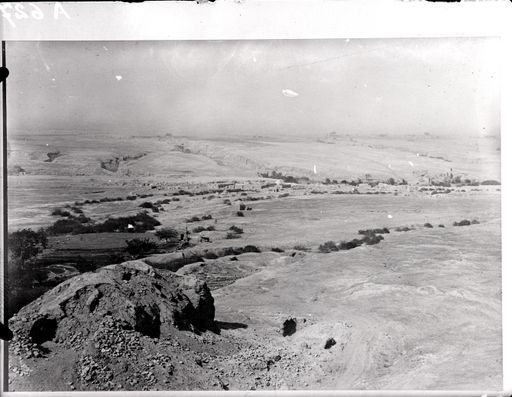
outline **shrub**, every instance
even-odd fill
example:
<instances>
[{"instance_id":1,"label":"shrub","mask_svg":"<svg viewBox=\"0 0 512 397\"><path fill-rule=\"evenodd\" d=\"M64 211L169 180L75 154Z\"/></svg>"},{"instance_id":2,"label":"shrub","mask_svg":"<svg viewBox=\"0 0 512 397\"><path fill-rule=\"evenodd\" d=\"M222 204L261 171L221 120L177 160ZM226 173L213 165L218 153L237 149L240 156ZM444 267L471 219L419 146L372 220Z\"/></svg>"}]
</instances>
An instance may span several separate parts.
<instances>
[{"instance_id":1,"label":"shrub","mask_svg":"<svg viewBox=\"0 0 512 397\"><path fill-rule=\"evenodd\" d=\"M397 227L396 226L395 231L400 232L405 232L413 230L413 229L406 226L402 226L404 227Z\"/></svg>"},{"instance_id":2,"label":"shrub","mask_svg":"<svg viewBox=\"0 0 512 397\"><path fill-rule=\"evenodd\" d=\"M37 232L31 229L23 229L8 234L8 248L11 253L14 260L19 260L22 264L29 259L35 256L47 247L48 242L46 233L42 228Z\"/></svg>"},{"instance_id":3,"label":"shrub","mask_svg":"<svg viewBox=\"0 0 512 397\"><path fill-rule=\"evenodd\" d=\"M201 217L201 220L210 220L212 219L212 215L208 214L209 215L205 215Z\"/></svg>"},{"instance_id":4,"label":"shrub","mask_svg":"<svg viewBox=\"0 0 512 397\"><path fill-rule=\"evenodd\" d=\"M193 222L197 222L201 220L199 217L195 216L192 217L186 220L186 222L190 223Z\"/></svg>"},{"instance_id":5,"label":"shrub","mask_svg":"<svg viewBox=\"0 0 512 397\"><path fill-rule=\"evenodd\" d=\"M242 234L244 232L243 229L234 225L230 227L229 230L237 234Z\"/></svg>"},{"instance_id":6,"label":"shrub","mask_svg":"<svg viewBox=\"0 0 512 397\"><path fill-rule=\"evenodd\" d=\"M358 234L365 235L382 234L386 234L390 233L389 229L385 227L386 228L367 229L358 231Z\"/></svg>"},{"instance_id":7,"label":"shrub","mask_svg":"<svg viewBox=\"0 0 512 397\"><path fill-rule=\"evenodd\" d=\"M360 241L365 244L368 245L372 245L377 244L382 240L384 239L381 235L373 234L369 235L365 235Z\"/></svg>"},{"instance_id":8,"label":"shrub","mask_svg":"<svg viewBox=\"0 0 512 397\"><path fill-rule=\"evenodd\" d=\"M230 232L229 231L226 235L226 239L236 239L241 238L241 235L236 233Z\"/></svg>"},{"instance_id":9,"label":"shrub","mask_svg":"<svg viewBox=\"0 0 512 397\"><path fill-rule=\"evenodd\" d=\"M357 239L354 239L348 242L341 241L338 245L339 250L348 250L353 249L362 245L362 241Z\"/></svg>"},{"instance_id":10,"label":"shrub","mask_svg":"<svg viewBox=\"0 0 512 397\"><path fill-rule=\"evenodd\" d=\"M214 225L210 225L206 227L206 231L214 231L216 230Z\"/></svg>"},{"instance_id":11,"label":"shrub","mask_svg":"<svg viewBox=\"0 0 512 397\"><path fill-rule=\"evenodd\" d=\"M279 253L283 253L285 251L282 249L277 247L273 247L272 246L271 251Z\"/></svg>"},{"instance_id":12,"label":"shrub","mask_svg":"<svg viewBox=\"0 0 512 397\"><path fill-rule=\"evenodd\" d=\"M75 234L79 234L84 232L85 228L82 223L75 219L59 219L51 226L47 230L48 234L53 235L67 234L71 233Z\"/></svg>"},{"instance_id":13,"label":"shrub","mask_svg":"<svg viewBox=\"0 0 512 397\"><path fill-rule=\"evenodd\" d=\"M230 200L228 199L224 199L223 202L225 205L230 205L232 204Z\"/></svg>"},{"instance_id":14,"label":"shrub","mask_svg":"<svg viewBox=\"0 0 512 397\"><path fill-rule=\"evenodd\" d=\"M320 252L324 253L328 253L334 251L338 251L339 249L337 245L332 241L328 241L320 245L319 248L318 248Z\"/></svg>"},{"instance_id":15,"label":"shrub","mask_svg":"<svg viewBox=\"0 0 512 397\"><path fill-rule=\"evenodd\" d=\"M199 226L192 229L193 234L194 233L199 233L207 230L206 229L206 228L202 226Z\"/></svg>"},{"instance_id":16,"label":"shrub","mask_svg":"<svg viewBox=\"0 0 512 397\"><path fill-rule=\"evenodd\" d=\"M251 252L256 253L258 253L262 251L257 247L253 245L247 245L243 248L243 252L247 253Z\"/></svg>"},{"instance_id":17,"label":"shrub","mask_svg":"<svg viewBox=\"0 0 512 397\"><path fill-rule=\"evenodd\" d=\"M68 211L64 210L60 208L55 208L51 213L52 216L58 216L67 217L71 215L72 214Z\"/></svg>"},{"instance_id":18,"label":"shrub","mask_svg":"<svg viewBox=\"0 0 512 397\"><path fill-rule=\"evenodd\" d=\"M236 215L240 217L244 217L244 213L241 211L237 211Z\"/></svg>"},{"instance_id":19,"label":"shrub","mask_svg":"<svg viewBox=\"0 0 512 397\"><path fill-rule=\"evenodd\" d=\"M471 225L471 222L468 220L465 219L459 222L455 222L454 221L453 226L466 226Z\"/></svg>"},{"instance_id":20,"label":"shrub","mask_svg":"<svg viewBox=\"0 0 512 397\"><path fill-rule=\"evenodd\" d=\"M137 196L133 195L130 195L126 197L126 201L127 200L133 201L137 199Z\"/></svg>"},{"instance_id":21,"label":"shrub","mask_svg":"<svg viewBox=\"0 0 512 397\"><path fill-rule=\"evenodd\" d=\"M303 245L302 244L298 244L293 247L294 250L302 251L307 252L305 251L309 251L309 249Z\"/></svg>"},{"instance_id":22,"label":"shrub","mask_svg":"<svg viewBox=\"0 0 512 397\"><path fill-rule=\"evenodd\" d=\"M438 227L440 228L444 228L445 227L444 224L439 224Z\"/></svg>"},{"instance_id":23,"label":"shrub","mask_svg":"<svg viewBox=\"0 0 512 397\"><path fill-rule=\"evenodd\" d=\"M150 202L144 202L140 204L139 207L148 209L152 209L154 206L154 204Z\"/></svg>"},{"instance_id":24,"label":"shrub","mask_svg":"<svg viewBox=\"0 0 512 397\"><path fill-rule=\"evenodd\" d=\"M179 236L179 235L178 231L170 227L165 227L167 228L163 228L156 231L155 234L158 238L164 240L168 242L173 240L177 240Z\"/></svg>"},{"instance_id":25,"label":"shrub","mask_svg":"<svg viewBox=\"0 0 512 397\"><path fill-rule=\"evenodd\" d=\"M126 249L129 254L136 258L140 258L157 248L157 244L147 238L141 239L136 238L131 240L126 240L127 247Z\"/></svg>"},{"instance_id":26,"label":"shrub","mask_svg":"<svg viewBox=\"0 0 512 397\"><path fill-rule=\"evenodd\" d=\"M433 228L432 224L428 223L426 223L425 222L424 227L429 228Z\"/></svg>"},{"instance_id":27,"label":"shrub","mask_svg":"<svg viewBox=\"0 0 512 397\"><path fill-rule=\"evenodd\" d=\"M474 219L471 221L471 224L479 224L480 222L478 220Z\"/></svg>"},{"instance_id":28,"label":"shrub","mask_svg":"<svg viewBox=\"0 0 512 397\"><path fill-rule=\"evenodd\" d=\"M104 222L100 224L94 225L92 232L99 233L103 232L107 232L128 231L128 225L130 224L134 226L135 232L144 232L150 230L154 230L156 226L162 225L159 221L151 216L146 212L141 212L134 216L131 216L115 218L109 218Z\"/></svg>"},{"instance_id":29,"label":"shrub","mask_svg":"<svg viewBox=\"0 0 512 397\"><path fill-rule=\"evenodd\" d=\"M86 223L88 223L92 221L92 219L86 216L82 213L77 217L73 216L70 217L70 219L74 219L83 224Z\"/></svg>"},{"instance_id":30,"label":"shrub","mask_svg":"<svg viewBox=\"0 0 512 397\"><path fill-rule=\"evenodd\" d=\"M481 182L481 185L500 185L500 182L495 180L485 180Z\"/></svg>"},{"instance_id":31,"label":"shrub","mask_svg":"<svg viewBox=\"0 0 512 397\"><path fill-rule=\"evenodd\" d=\"M203 255L205 257L203 258L210 259L216 259L218 258L218 254L217 256L214 252L208 251Z\"/></svg>"},{"instance_id":32,"label":"shrub","mask_svg":"<svg viewBox=\"0 0 512 397\"><path fill-rule=\"evenodd\" d=\"M220 250L219 255L219 256L223 256L238 255L244 252L242 248L238 248L228 247Z\"/></svg>"},{"instance_id":33,"label":"shrub","mask_svg":"<svg viewBox=\"0 0 512 397\"><path fill-rule=\"evenodd\" d=\"M246 205L244 203L240 203L239 207L240 211L242 211L246 209Z\"/></svg>"},{"instance_id":34,"label":"shrub","mask_svg":"<svg viewBox=\"0 0 512 397\"><path fill-rule=\"evenodd\" d=\"M288 193L281 193L283 194L279 194L278 197L279 198L284 198L290 196L290 194Z\"/></svg>"}]
</instances>

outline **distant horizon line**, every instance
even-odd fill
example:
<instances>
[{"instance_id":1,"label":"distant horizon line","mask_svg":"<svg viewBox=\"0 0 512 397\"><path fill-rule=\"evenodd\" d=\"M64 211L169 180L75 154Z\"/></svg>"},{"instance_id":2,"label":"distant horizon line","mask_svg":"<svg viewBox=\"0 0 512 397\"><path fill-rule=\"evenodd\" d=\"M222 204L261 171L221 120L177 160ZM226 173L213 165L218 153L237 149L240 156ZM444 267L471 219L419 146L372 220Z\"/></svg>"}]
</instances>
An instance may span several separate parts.
<instances>
[{"instance_id":1,"label":"distant horizon line","mask_svg":"<svg viewBox=\"0 0 512 397\"><path fill-rule=\"evenodd\" d=\"M103 130L90 129L84 130L54 129L46 130L29 131L31 130L8 132L8 135L14 136L28 136L35 135L39 136L50 135L74 135L84 133L102 135L108 135L124 137L128 136L139 137L164 137L187 138L189 137L207 139L212 138L275 138L281 137L306 138L324 138L330 136L364 136L387 137L408 137L412 136L439 137L454 137L467 136L488 138L501 136L501 131L493 133L489 132L481 133L438 133L429 131L414 133L366 132L342 132L334 130L323 132L301 134L287 133L281 132L274 134L268 132L264 133L219 133L204 134L202 133L175 133L162 131L147 133L132 131L119 131L115 132Z\"/></svg>"}]
</instances>

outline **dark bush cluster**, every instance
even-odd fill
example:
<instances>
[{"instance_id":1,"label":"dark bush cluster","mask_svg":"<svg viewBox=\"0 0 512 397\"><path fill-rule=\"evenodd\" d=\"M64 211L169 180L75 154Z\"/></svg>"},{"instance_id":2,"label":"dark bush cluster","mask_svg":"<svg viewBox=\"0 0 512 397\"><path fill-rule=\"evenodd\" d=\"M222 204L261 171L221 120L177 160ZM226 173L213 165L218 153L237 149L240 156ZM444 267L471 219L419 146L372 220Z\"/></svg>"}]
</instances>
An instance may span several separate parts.
<instances>
[{"instance_id":1,"label":"dark bush cluster","mask_svg":"<svg viewBox=\"0 0 512 397\"><path fill-rule=\"evenodd\" d=\"M42 229L38 231L34 231L31 229L23 229L8 234L8 249L12 256L11 260L23 263L35 256L47 247L48 241L46 232Z\"/></svg>"},{"instance_id":2,"label":"dark bush cluster","mask_svg":"<svg viewBox=\"0 0 512 397\"><path fill-rule=\"evenodd\" d=\"M70 234L102 233L107 232L126 232L131 230L127 227L132 224L134 232L144 232L148 230L154 230L155 226L159 226L160 222L145 212L141 212L136 215L116 218L110 218L101 223L94 224L91 220L82 214L77 217L73 217L66 219L60 219L53 224L53 225L46 229L47 233L51 235ZM89 225L85 223L91 222Z\"/></svg>"},{"instance_id":3,"label":"dark bush cluster","mask_svg":"<svg viewBox=\"0 0 512 397\"><path fill-rule=\"evenodd\" d=\"M400 232L406 232L414 230L414 229L407 226L400 226L402 227L397 227L396 226L395 231Z\"/></svg>"},{"instance_id":4,"label":"dark bush cluster","mask_svg":"<svg viewBox=\"0 0 512 397\"><path fill-rule=\"evenodd\" d=\"M424 224L424 227L429 228L433 228L432 224L431 224L427 222L427 223Z\"/></svg>"},{"instance_id":5,"label":"dark bush cluster","mask_svg":"<svg viewBox=\"0 0 512 397\"><path fill-rule=\"evenodd\" d=\"M213 252L209 251L208 251L202 256L206 259L217 259L218 257L218 255Z\"/></svg>"},{"instance_id":6,"label":"dark bush cluster","mask_svg":"<svg viewBox=\"0 0 512 397\"><path fill-rule=\"evenodd\" d=\"M167 241L167 242L178 239L179 235L178 231L173 228L169 227L165 227L160 229L155 232L155 235L160 239Z\"/></svg>"},{"instance_id":7,"label":"dark bush cluster","mask_svg":"<svg viewBox=\"0 0 512 397\"><path fill-rule=\"evenodd\" d=\"M363 235L382 234L389 234L390 232L388 228L385 227L383 228L367 229L358 231L358 234Z\"/></svg>"},{"instance_id":8,"label":"dark bush cluster","mask_svg":"<svg viewBox=\"0 0 512 397\"><path fill-rule=\"evenodd\" d=\"M212 215L208 214L209 215L204 215L200 217L198 216L194 216L190 218L186 219L187 224L188 223L197 222L204 220L210 220L212 219Z\"/></svg>"},{"instance_id":9,"label":"dark bush cluster","mask_svg":"<svg viewBox=\"0 0 512 397\"><path fill-rule=\"evenodd\" d=\"M303 245L302 244L298 244L293 247L294 250L306 252L310 250L309 249Z\"/></svg>"},{"instance_id":10,"label":"dark bush cluster","mask_svg":"<svg viewBox=\"0 0 512 397\"><path fill-rule=\"evenodd\" d=\"M272 247L271 250L272 252L283 253L284 251L283 249L276 247Z\"/></svg>"},{"instance_id":11,"label":"dark bush cluster","mask_svg":"<svg viewBox=\"0 0 512 397\"><path fill-rule=\"evenodd\" d=\"M122 197L108 198L110 197L104 197L97 200L96 199L92 200L87 199L82 202L76 201L74 204L77 206L81 206L89 204L96 204L108 202L118 202L127 200L129 201L133 201L137 199L138 197L140 198L144 198L151 197L154 195L152 194L142 194L138 195L129 195L124 198Z\"/></svg>"},{"instance_id":12,"label":"dark bush cluster","mask_svg":"<svg viewBox=\"0 0 512 397\"><path fill-rule=\"evenodd\" d=\"M319 251L323 253L327 253L335 251L339 251L339 248L337 244L333 241L328 241L319 245Z\"/></svg>"},{"instance_id":13,"label":"dark bush cluster","mask_svg":"<svg viewBox=\"0 0 512 397\"><path fill-rule=\"evenodd\" d=\"M260 197L248 196L243 199L246 201L258 201L263 200L266 198L264 197Z\"/></svg>"},{"instance_id":14,"label":"dark bush cluster","mask_svg":"<svg viewBox=\"0 0 512 397\"><path fill-rule=\"evenodd\" d=\"M240 217L244 217L244 215L243 211L237 211L236 215Z\"/></svg>"},{"instance_id":15,"label":"dark bush cluster","mask_svg":"<svg viewBox=\"0 0 512 397\"><path fill-rule=\"evenodd\" d=\"M72 215L71 214L69 211L64 210L61 208L57 208L53 210L52 209L51 215L54 216L68 217Z\"/></svg>"},{"instance_id":16,"label":"dark bush cluster","mask_svg":"<svg viewBox=\"0 0 512 397\"><path fill-rule=\"evenodd\" d=\"M218 257L223 257L227 256L238 255L245 253L258 253L262 251L257 247L253 245L247 245L243 247L234 247L220 248L220 249L216 251L216 253Z\"/></svg>"},{"instance_id":17,"label":"dark bush cluster","mask_svg":"<svg viewBox=\"0 0 512 397\"><path fill-rule=\"evenodd\" d=\"M158 246L157 244L149 239L145 238L146 239L140 239L136 238L131 240L126 240L127 247L126 249L128 253L132 256L136 258L140 258L155 250Z\"/></svg>"},{"instance_id":18,"label":"dark bush cluster","mask_svg":"<svg viewBox=\"0 0 512 397\"><path fill-rule=\"evenodd\" d=\"M338 244L333 241L328 241L320 245L318 249L321 253L326 253L344 250L348 250L353 249L360 246L364 244L369 245L373 245L377 244L384 239L381 234L371 233L367 233L360 239L354 239L348 242L344 241L340 241Z\"/></svg>"},{"instance_id":19,"label":"dark bush cluster","mask_svg":"<svg viewBox=\"0 0 512 397\"><path fill-rule=\"evenodd\" d=\"M453 225L454 226L467 226L471 225L471 221L470 221L466 219L465 219L463 220L462 220L458 222L454 222Z\"/></svg>"},{"instance_id":20,"label":"dark bush cluster","mask_svg":"<svg viewBox=\"0 0 512 397\"><path fill-rule=\"evenodd\" d=\"M234 233L238 234L242 234L244 232L243 229L234 225L232 226L228 229Z\"/></svg>"},{"instance_id":21,"label":"dark bush cluster","mask_svg":"<svg viewBox=\"0 0 512 397\"><path fill-rule=\"evenodd\" d=\"M285 175L280 172L278 172L274 170L270 172L260 173L259 176L266 178L279 179L287 183L294 183L298 184L302 181L308 182L310 178L306 177L297 177Z\"/></svg>"},{"instance_id":22,"label":"dark bush cluster","mask_svg":"<svg viewBox=\"0 0 512 397\"><path fill-rule=\"evenodd\" d=\"M502 184L498 181L494 180L485 180L481 182L481 185L500 185Z\"/></svg>"},{"instance_id":23,"label":"dark bush cluster","mask_svg":"<svg viewBox=\"0 0 512 397\"><path fill-rule=\"evenodd\" d=\"M237 233L232 232L228 232L226 235L226 239L236 239L241 238L241 235Z\"/></svg>"}]
</instances>

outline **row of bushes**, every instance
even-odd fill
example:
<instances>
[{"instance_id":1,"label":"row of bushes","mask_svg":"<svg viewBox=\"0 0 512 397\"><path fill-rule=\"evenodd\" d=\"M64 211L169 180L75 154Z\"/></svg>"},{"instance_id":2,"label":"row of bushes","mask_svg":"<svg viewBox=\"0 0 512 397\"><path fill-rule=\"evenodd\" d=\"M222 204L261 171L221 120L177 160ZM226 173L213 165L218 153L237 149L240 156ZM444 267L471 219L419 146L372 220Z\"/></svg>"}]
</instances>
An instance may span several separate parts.
<instances>
[{"instance_id":1,"label":"row of bushes","mask_svg":"<svg viewBox=\"0 0 512 397\"><path fill-rule=\"evenodd\" d=\"M216 249L215 251L208 251L202 256L207 259L216 259L222 257L228 256L239 255L245 253L260 253L261 251L259 248L253 245L247 245L243 247L229 247Z\"/></svg>"},{"instance_id":2,"label":"row of bushes","mask_svg":"<svg viewBox=\"0 0 512 397\"><path fill-rule=\"evenodd\" d=\"M208 214L209 215L204 215L200 217L196 216L194 216L185 220L187 223L198 222L204 220L210 220L212 219L212 215Z\"/></svg>"},{"instance_id":3,"label":"row of bushes","mask_svg":"<svg viewBox=\"0 0 512 397\"><path fill-rule=\"evenodd\" d=\"M147 201L140 204L139 207L143 208L150 209L154 212L160 212L164 210L162 206L164 204L170 204L171 201L177 201L173 199L164 199L162 200L158 200L155 202L149 202Z\"/></svg>"},{"instance_id":4,"label":"row of bushes","mask_svg":"<svg viewBox=\"0 0 512 397\"><path fill-rule=\"evenodd\" d=\"M327 253L337 251L354 249L364 244L369 245L373 245L377 244L384 239L380 234L368 234L360 239L354 239L348 242L344 241L340 241L338 244L333 241L328 241L324 243L319 245L319 252L323 253Z\"/></svg>"},{"instance_id":5,"label":"row of bushes","mask_svg":"<svg viewBox=\"0 0 512 397\"><path fill-rule=\"evenodd\" d=\"M269 172L263 173L259 173L259 177L260 176L264 178L269 178L282 180L283 182L290 183L294 183L298 184L302 181L309 182L309 178L307 177L297 177L281 174L283 173L272 170L272 172L268 173Z\"/></svg>"},{"instance_id":6,"label":"row of bushes","mask_svg":"<svg viewBox=\"0 0 512 397\"><path fill-rule=\"evenodd\" d=\"M465 219L458 222L454 222L453 225L454 226L468 226L472 224L477 224L481 223L479 221L475 219L471 221Z\"/></svg>"},{"instance_id":7,"label":"row of bushes","mask_svg":"<svg viewBox=\"0 0 512 397\"><path fill-rule=\"evenodd\" d=\"M215 231L215 227L216 226L210 225L206 227L200 226L198 226L192 229L192 232L196 233L200 233L206 231Z\"/></svg>"},{"instance_id":8,"label":"row of bushes","mask_svg":"<svg viewBox=\"0 0 512 397\"><path fill-rule=\"evenodd\" d=\"M243 234L243 229L234 225L230 227L226 236L226 239L236 239L241 237L241 234Z\"/></svg>"},{"instance_id":9,"label":"row of bushes","mask_svg":"<svg viewBox=\"0 0 512 397\"><path fill-rule=\"evenodd\" d=\"M368 229L360 230L359 229L358 234L363 235L382 234L389 234L390 232L388 228L384 227L385 228L380 228Z\"/></svg>"},{"instance_id":10,"label":"row of bushes","mask_svg":"<svg viewBox=\"0 0 512 397\"><path fill-rule=\"evenodd\" d=\"M51 226L46 229L46 232L51 235L72 234L100 233L109 232L128 232L126 231L143 232L155 229L155 226L159 226L160 222L151 216L146 212L141 212L136 215L116 218L110 218L101 223L94 223L86 224L92 221L82 214L78 217L73 217L65 219L59 219ZM127 225L132 225L134 229L129 229Z\"/></svg>"}]
</instances>

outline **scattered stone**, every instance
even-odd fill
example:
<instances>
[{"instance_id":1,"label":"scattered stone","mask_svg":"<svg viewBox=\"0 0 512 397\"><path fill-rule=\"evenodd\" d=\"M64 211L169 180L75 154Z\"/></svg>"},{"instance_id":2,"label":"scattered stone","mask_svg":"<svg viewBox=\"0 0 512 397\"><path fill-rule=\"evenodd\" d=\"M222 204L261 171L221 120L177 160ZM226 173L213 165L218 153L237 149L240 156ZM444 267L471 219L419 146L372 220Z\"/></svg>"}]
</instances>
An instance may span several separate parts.
<instances>
[{"instance_id":1,"label":"scattered stone","mask_svg":"<svg viewBox=\"0 0 512 397\"><path fill-rule=\"evenodd\" d=\"M296 331L297 327L297 320L294 318L290 318L286 320L283 323L281 330L282 334L284 337L293 335Z\"/></svg>"},{"instance_id":2,"label":"scattered stone","mask_svg":"<svg viewBox=\"0 0 512 397\"><path fill-rule=\"evenodd\" d=\"M334 338L328 338L325 343L324 348L325 349L329 349L336 344L336 342Z\"/></svg>"}]
</instances>

